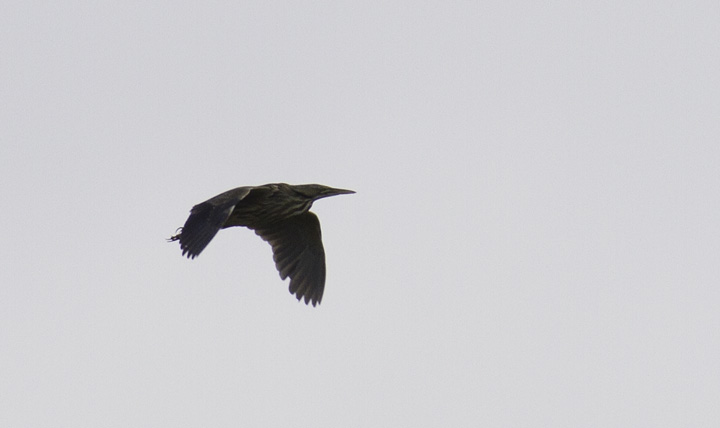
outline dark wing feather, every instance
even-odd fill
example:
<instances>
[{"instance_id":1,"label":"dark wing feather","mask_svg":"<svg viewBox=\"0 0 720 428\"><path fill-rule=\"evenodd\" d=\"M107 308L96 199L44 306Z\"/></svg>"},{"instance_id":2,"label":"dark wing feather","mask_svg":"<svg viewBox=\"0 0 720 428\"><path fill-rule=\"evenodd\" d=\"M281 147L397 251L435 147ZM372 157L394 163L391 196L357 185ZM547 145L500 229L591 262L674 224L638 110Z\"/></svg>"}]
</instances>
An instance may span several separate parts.
<instances>
[{"instance_id":1,"label":"dark wing feather","mask_svg":"<svg viewBox=\"0 0 720 428\"><path fill-rule=\"evenodd\" d=\"M276 267L282 279L291 278L289 289L300 300L304 298L306 304L312 302L313 306L320 303L323 295L326 273L324 249L322 243L320 225L317 216L310 212L290 217L280 222L256 228L255 232L272 246Z\"/></svg>"},{"instance_id":2,"label":"dark wing feather","mask_svg":"<svg viewBox=\"0 0 720 428\"><path fill-rule=\"evenodd\" d=\"M180 234L170 239L173 240L179 240L183 255L187 255L187 257L193 259L199 255L223 226L238 202L242 200L250 191L252 187L241 187L223 193L195 206L191 209L191 213L184 225Z\"/></svg>"}]
</instances>

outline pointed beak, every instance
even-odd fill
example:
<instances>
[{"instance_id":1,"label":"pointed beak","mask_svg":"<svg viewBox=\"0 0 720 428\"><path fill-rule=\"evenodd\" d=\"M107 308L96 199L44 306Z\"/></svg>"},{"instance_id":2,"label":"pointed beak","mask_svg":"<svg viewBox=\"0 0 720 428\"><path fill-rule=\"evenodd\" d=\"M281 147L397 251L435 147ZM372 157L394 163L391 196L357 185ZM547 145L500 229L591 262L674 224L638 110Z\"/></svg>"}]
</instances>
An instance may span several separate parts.
<instances>
[{"instance_id":1,"label":"pointed beak","mask_svg":"<svg viewBox=\"0 0 720 428\"><path fill-rule=\"evenodd\" d=\"M355 194L356 192L352 190L340 189L333 188L332 187L331 192L333 195L346 194Z\"/></svg>"},{"instance_id":2,"label":"pointed beak","mask_svg":"<svg viewBox=\"0 0 720 428\"><path fill-rule=\"evenodd\" d=\"M352 194L356 193L355 191L343 189L331 188L327 188L318 198L322 198L339 195L346 194Z\"/></svg>"}]
</instances>

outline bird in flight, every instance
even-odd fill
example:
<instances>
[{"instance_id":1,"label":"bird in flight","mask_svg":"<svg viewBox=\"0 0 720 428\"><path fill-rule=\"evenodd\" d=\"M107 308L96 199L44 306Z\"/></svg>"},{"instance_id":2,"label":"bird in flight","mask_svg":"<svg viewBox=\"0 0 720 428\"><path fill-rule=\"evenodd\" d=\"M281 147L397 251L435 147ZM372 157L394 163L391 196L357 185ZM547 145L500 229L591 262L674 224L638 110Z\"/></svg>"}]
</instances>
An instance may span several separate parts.
<instances>
[{"instance_id":1,"label":"bird in flight","mask_svg":"<svg viewBox=\"0 0 720 428\"><path fill-rule=\"evenodd\" d=\"M315 214L309 211L314 201L331 196L356 193L354 191L334 188L316 184L292 185L280 183L239 187L220 194L193 207L183 227L178 229L179 233L169 238L170 242L179 241L183 256L193 259L199 255L220 229L236 226L243 226L251 229L271 246L276 267L282 279L290 278L289 291L307 304L311 302L313 306L320 303L323 295L326 273L324 248L322 244L319 220Z\"/></svg>"}]
</instances>

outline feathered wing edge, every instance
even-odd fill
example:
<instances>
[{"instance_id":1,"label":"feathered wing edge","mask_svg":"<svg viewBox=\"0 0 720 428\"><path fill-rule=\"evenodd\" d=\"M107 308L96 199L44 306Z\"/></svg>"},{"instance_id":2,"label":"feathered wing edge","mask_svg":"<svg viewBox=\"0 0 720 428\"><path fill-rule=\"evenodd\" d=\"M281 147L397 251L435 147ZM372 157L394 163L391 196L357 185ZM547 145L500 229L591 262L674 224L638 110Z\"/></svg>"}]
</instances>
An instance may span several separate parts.
<instances>
[{"instance_id":1,"label":"feathered wing edge","mask_svg":"<svg viewBox=\"0 0 720 428\"><path fill-rule=\"evenodd\" d=\"M256 234L271 245L273 251L276 267L282 279L290 278L289 292L296 296L298 300L304 299L305 304L312 302L314 307L321 302L323 294L326 276L325 255L322 243L320 225L317 216L311 212L306 212L266 227L255 229Z\"/></svg>"},{"instance_id":2,"label":"feathered wing edge","mask_svg":"<svg viewBox=\"0 0 720 428\"><path fill-rule=\"evenodd\" d=\"M169 241L179 241L183 254L192 259L198 256L211 241L227 220L238 202L239 202L250 193L251 187L241 187L223 193L193 207L190 215L181 229L180 233L170 238Z\"/></svg>"}]
</instances>

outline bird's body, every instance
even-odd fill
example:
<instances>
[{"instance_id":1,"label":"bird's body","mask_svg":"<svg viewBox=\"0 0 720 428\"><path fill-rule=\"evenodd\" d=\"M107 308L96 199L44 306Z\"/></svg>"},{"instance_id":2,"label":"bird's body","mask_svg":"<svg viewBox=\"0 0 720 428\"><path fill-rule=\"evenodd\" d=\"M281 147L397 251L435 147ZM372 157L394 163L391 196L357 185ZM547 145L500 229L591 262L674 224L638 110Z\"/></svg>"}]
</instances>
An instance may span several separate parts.
<instances>
[{"instance_id":1,"label":"bird's body","mask_svg":"<svg viewBox=\"0 0 720 428\"><path fill-rule=\"evenodd\" d=\"M199 255L220 229L235 226L244 226L253 230L272 246L276 266L282 279L290 277L290 292L307 303L312 302L313 306L321 302L325 280L325 258L319 222L316 215L309 210L315 200L335 195L356 193L349 190L337 189L315 184L299 185L289 185L284 182L259 186L239 187L220 194L193 207L180 233L170 238L170 241L179 241L183 254L192 259Z\"/></svg>"}]
</instances>

